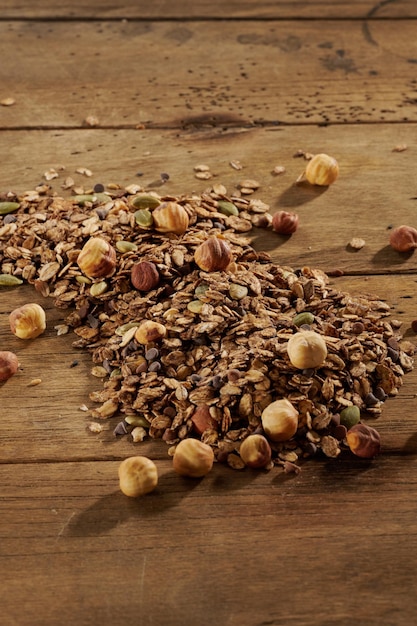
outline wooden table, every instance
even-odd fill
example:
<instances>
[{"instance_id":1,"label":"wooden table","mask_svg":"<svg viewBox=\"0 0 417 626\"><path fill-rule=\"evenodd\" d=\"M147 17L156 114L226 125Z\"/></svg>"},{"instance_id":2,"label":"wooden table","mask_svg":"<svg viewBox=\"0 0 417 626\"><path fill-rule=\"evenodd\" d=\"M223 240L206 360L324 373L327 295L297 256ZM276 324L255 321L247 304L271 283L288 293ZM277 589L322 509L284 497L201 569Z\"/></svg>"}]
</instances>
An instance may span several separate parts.
<instances>
[{"instance_id":1,"label":"wooden table","mask_svg":"<svg viewBox=\"0 0 417 626\"><path fill-rule=\"evenodd\" d=\"M417 256L396 254L388 245L389 228L401 224L416 226L417 4L411 0L386 1L274 2L259 0L148 2L38 2L1 0L0 129L1 150L0 191L22 193L45 181L44 174L54 168L60 175L50 182L59 193L67 176L86 190L96 183L138 184L155 189L162 173L170 174L163 191L174 194L204 191L208 182L195 177L194 166L204 163L231 192L243 177L259 180L257 196L277 209L296 210L301 219L297 234L279 245L271 232L255 239L256 249L267 249L278 263L345 272L331 283L353 293L370 290L389 301L407 339L414 340ZM16 351L24 367L0 389L1 622L5 626L105 625L166 626L282 626L396 626L416 623L417 543L417 454L416 372L408 374L398 396L387 401L377 424L383 443L383 453L370 463L346 456L334 460L321 457L304 464L300 475L286 475L278 467L270 472L234 471L218 464L203 481L186 480L174 475L164 442L147 442L135 447L127 438L115 440L110 429L97 436L87 432L88 414L79 409L102 383L92 376L90 357L72 347L73 335L57 336L55 328L64 316L28 285L0 291L0 348ZM137 501L119 492L117 471L120 460L139 451L156 460L161 476L157 491ZM340 161L340 179L323 192L293 184L306 163L293 155L300 151L331 154ZM37 301L47 309L48 323L46 334L24 345L8 331L8 312L27 301ZM358 252L348 248L352 237L362 237L367 244ZM270 173L277 164L287 169L280 177ZM90 169L92 178L76 172L78 168ZM240 172L229 165L234 160L244 165ZM43 380L38 386L28 386L35 377Z\"/></svg>"}]
</instances>

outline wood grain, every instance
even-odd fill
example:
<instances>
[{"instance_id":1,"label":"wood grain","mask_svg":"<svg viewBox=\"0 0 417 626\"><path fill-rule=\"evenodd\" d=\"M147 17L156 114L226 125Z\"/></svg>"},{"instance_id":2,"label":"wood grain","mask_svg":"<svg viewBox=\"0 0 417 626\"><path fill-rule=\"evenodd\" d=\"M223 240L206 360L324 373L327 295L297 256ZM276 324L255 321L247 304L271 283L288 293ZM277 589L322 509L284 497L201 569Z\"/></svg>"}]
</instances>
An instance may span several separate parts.
<instances>
[{"instance_id":1,"label":"wood grain","mask_svg":"<svg viewBox=\"0 0 417 626\"><path fill-rule=\"evenodd\" d=\"M93 21L52 22L26 21L0 22L0 36L3 60L0 76L3 96L16 99L15 106L0 107L0 128L81 128L89 116L95 116L102 127L188 128L296 124L306 125L387 121L398 122L416 122L416 92L415 65L417 58L417 42L414 20L402 20L400 24L402 37L397 36L399 21L386 19L373 21L365 31L359 20L322 20L318 29L316 21L269 21L266 29L264 22L232 20L222 22L200 21L195 22ZM26 55L30 49L30 64Z\"/></svg>"},{"instance_id":2,"label":"wood grain","mask_svg":"<svg viewBox=\"0 0 417 626\"><path fill-rule=\"evenodd\" d=\"M382 458L371 464L340 461L331 466L321 463L305 466L299 476L290 478L270 473L221 471L218 467L202 482L181 479L173 474L167 462L159 462L160 481L156 492L138 501L126 499L117 489L117 462L22 465L17 476L15 466L0 466L2 492L0 524L3 556L7 564L7 596L3 584L0 592L6 624L45 626L61 623L91 624L95 621L169 625L197 623L210 626L214 619L223 624L302 624L308 626L349 623L353 613L358 624L369 626L379 623L402 625L412 622L417 606L413 585L416 563L415 478L410 473L410 459ZM19 602L9 602L10 595L19 596ZM381 517L381 501L387 513ZM38 593L31 592L34 580Z\"/></svg>"},{"instance_id":3,"label":"wood grain","mask_svg":"<svg viewBox=\"0 0 417 626\"><path fill-rule=\"evenodd\" d=\"M24 0L17 5L13 0L1 0L2 19L16 18L21 19L23 14L26 18L73 19L161 19L214 19L218 18L237 19L288 19L311 18L315 19L344 18L372 19L391 17L400 18L417 16L416 6L413 0L387 0L380 2L373 0L353 0L347 3L343 0L277 0L261 0L255 3L251 0L229 0L226 5L218 0L208 3L204 0L194 0L191 4L186 0L177 0L173 2L165 2L158 0L151 2L128 0L119 5L110 0L93 0L87 3L77 0L61 2L57 0L39 0L35 5L28 0Z\"/></svg>"},{"instance_id":4,"label":"wood grain","mask_svg":"<svg viewBox=\"0 0 417 626\"><path fill-rule=\"evenodd\" d=\"M33 190L52 166L60 175L51 183L58 194L67 175L87 190L97 183L139 184L169 194L202 192L210 182L195 179L194 166L204 162L232 194L242 178L256 178L261 186L255 195L276 209L297 211L301 227L286 240L268 231L253 231L253 246L269 251L277 263L345 272L331 284L351 293L372 292L389 301L407 340L416 341L410 325L416 317L417 256L397 254L387 246L390 228L403 222L415 226L416 37L417 4L411 0L295 1L248 0L176 2L52 1L0 1L0 100L15 98L14 106L0 106L0 192ZM382 454L368 462L344 454L335 461L319 458L303 463L300 475L286 475L279 467L270 472L236 471L219 465L202 481L184 480L173 473L165 442L153 441L137 445L112 435L113 420L99 436L87 431L90 415L80 409L102 382L92 375L89 355L72 347L72 334L57 336L55 327L65 316L26 285L15 289L0 289L0 347L19 354L20 372L0 387L0 584L1 622L5 626L97 626L213 626L409 626L415 623L417 570L416 479L417 437L416 397L417 371L408 374L398 396L389 399L375 424L382 437ZM120 460L135 453L154 458L160 475L158 490L139 500L128 499L119 491L117 471ZM326 191L295 183L306 162L293 156L299 150L330 153L340 161L340 178ZM47 308L47 332L34 341L22 342L11 335L7 322L10 310L30 300ZM365 247L354 253L348 245L353 235L365 239ZM79 166L93 170L91 179L76 173ZM272 176L274 165L285 165L285 175ZM85 123L88 115L99 118L95 129ZM243 163L241 172L230 167L232 159ZM404 152L393 151L401 143L409 146ZM162 172L169 174L169 181L161 185Z\"/></svg>"}]
</instances>

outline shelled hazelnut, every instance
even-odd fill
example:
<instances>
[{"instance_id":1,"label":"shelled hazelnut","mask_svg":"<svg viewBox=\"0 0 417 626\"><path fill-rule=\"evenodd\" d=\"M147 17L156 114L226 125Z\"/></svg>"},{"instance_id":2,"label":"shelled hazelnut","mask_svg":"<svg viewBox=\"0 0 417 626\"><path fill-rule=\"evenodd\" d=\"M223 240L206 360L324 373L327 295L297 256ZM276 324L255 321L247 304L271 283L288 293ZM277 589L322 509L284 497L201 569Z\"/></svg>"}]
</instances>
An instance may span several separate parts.
<instances>
[{"instance_id":1,"label":"shelled hazelnut","mask_svg":"<svg viewBox=\"0 0 417 626\"><path fill-rule=\"evenodd\" d=\"M263 411L261 417L262 426L268 438L272 441L277 442L289 440L296 432L298 427L298 421L299 413L288 399L284 398L270 403Z\"/></svg>"},{"instance_id":2,"label":"shelled hazelnut","mask_svg":"<svg viewBox=\"0 0 417 626\"><path fill-rule=\"evenodd\" d=\"M290 337L287 346L287 352L292 365L300 370L320 367L324 362L327 355L327 349L325 341L321 335L314 331L304 330L300 330Z\"/></svg>"},{"instance_id":3,"label":"shelled hazelnut","mask_svg":"<svg viewBox=\"0 0 417 626\"><path fill-rule=\"evenodd\" d=\"M390 246L395 250L399 252L408 252L414 250L417 246L417 230L413 227L405 225L401 225L391 231L389 239Z\"/></svg>"},{"instance_id":4,"label":"shelled hazelnut","mask_svg":"<svg viewBox=\"0 0 417 626\"><path fill-rule=\"evenodd\" d=\"M148 458L143 456L135 456L124 459L119 466L118 470L120 490L127 496L132 497L138 497L151 492L155 489L158 483L158 475L157 468L154 462Z\"/></svg>"},{"instance_id":5,"label":"shelled hazelnut","mask_svg":"<svg viewBox=\"0 0 417 626\"><path fill-rule=\"evenodd\" d=\"M283 211L279 211L273 215L272 220L272 228L276 233L284 235L289 235L294 233L298 229L299 218L297 214L292 212Z\"/></svg>"},{"instance_id":6,"label":"shelled hazelnut","mask_svg":"<svg viewBox=\"0 0 417 626\"><path fill-rule=\"evenodd\" d=\"M84 245L77 257L77 263L82 272L88 277L93 278L102 278L110 276L114 271L116 267L116 252L112 245L104 239L100 237L91 237Z\"/></svg>"},{"instance_id":7,"label":"shelled hazelnut","mask_svg":"<svg viewBox=\"0 0 417 626\"><path fill-rule=\"evenodd\" d=\"M271 447L267 439L263 435L257 434L251 434L245 439L243 441L240 447L239 452L241 458L248 467L255 468L265 468L270 464L272 455Z\"/></svg>"},{"instance_id":8,"label":"shelled hazelnut","mask_svg":"<svg viewBox=\"0 0 417 626\"><path fill-rule=\"evenodd\" d=\"M9 351L0 351L0 382L4 382L16 374L19 365L18 358L13 352Z\"/></svg>"},{"instance_id":9,"label":"shelled hazelnut","mask_svg":"<svg viewBox=\"0 0 417 626\"><path fill-rule=\"evenodd\" d=\"M358 423L349 429L346 435L346 441L351 451L357 456L363 458L372 458L380 452L380 436L377 430L362 423Z\"/></svg>"},{"instance_id":10,"label":"shelled hazelnut","mask_svg":"<svg viewBox=\"0 0 417 626\"><path fill-rule=\"evenodd\" d=\"M180 475L184 476L197 478L205 476L212 468L214 460L214 453L212 448L198 439L188 438L181 441L175 448L173 459L173 465L174 471Z\"/></svg>"},{"instance_id":11,"label":"shelled hazelnut","mask_svg":"<svg viewBox=\"0 0 417 626\"><path fill-rule=\"evenodd\" d=\"M22 339L32 339L37 337L45 331L46 327L46 315L44 310L38 303L28 303L13 310L9 316L10 329L14 335Z\"/></svg>"},{"instance_id":12,"label":"shelled hazelnut","mask_svg":"<svg viewBox=\"0 0 417 626\"><path fill-rule=\"evenodd\" d=\"M339 165L335 158L323 153L314 155L308 162L305 170L304 175L308 182L313 185L328 186L336 180L339 174Z\"/></svg>"},{"instance_id":13,"label":"shelled hazelnut","mask_svg":"<svg viewBox=\"0 0 417 626\"><path fill-rule=\"evenodd\" d=\"M225 270L231 262L233 257L231 248L224 238L216 236L211 236L197 247L195 251L194 258L197 265L204 271L209 272Z\"/></svg>"},{"instance_id":14,"label":"shelled hazelnut","mask_svg":"<svg viewBox=\"0 0 417 626\"><path fill-rule=\"evenodd\" d=\"M161 323L150 320L144 320L138 327L136 331L134 336L137 342L143 345L146 345L153 342L159 341L165 337L167 333L166 327Z\"/></svg>"},{"instance_id":15,"label":"shelled hazelnut","mask_svg":"<svg viewBox=\"0 0 417 626\"><path fill-rule=\"evenodd\" d=\"M178 203L172 201L168 201L160 204L152 211L153 223L154 228L159 232L166 233L172 233L180 235L185 233L189 224L189 218L186 209Z\"/></svg>"},{"instance_id":16,"label":"shelled hazelnut","mask_svg":"<svg viewBox=\"0 0 417 626\"><path fill-rule=\"evenodd\" d=\"M160 278L158 270L155 264L149 261L141 261L134 264L131 269L131 283L138 290L147 292L157 287L159 283Z\"/></svg>"}]
</instances>

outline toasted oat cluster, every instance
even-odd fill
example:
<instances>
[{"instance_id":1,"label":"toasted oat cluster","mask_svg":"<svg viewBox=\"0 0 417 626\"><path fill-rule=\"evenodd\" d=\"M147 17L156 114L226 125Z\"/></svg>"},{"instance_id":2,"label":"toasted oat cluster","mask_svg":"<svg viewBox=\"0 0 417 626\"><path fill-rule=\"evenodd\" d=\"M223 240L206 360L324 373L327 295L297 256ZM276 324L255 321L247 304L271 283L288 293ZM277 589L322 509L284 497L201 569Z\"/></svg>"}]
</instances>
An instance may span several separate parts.
<instances>
[{"instance_id":1,"label":"toasted oat cluster","mask_svg":"<svg viewBox=\"0 0 417 626\"><path fill-rule=\"evenodd\" d=\"M344 448L368 458L380 449L376 430L366 425L366 417L380 415L385 398L397 394L405 373L413 368L414 345L401 339L398 321L390 320L390 306L373 295L353 296L333 288L324 272L307 267L295 269L273 263L268 254L254 250L248 234L254 226L271 227L269 207L260 200L229 196L222 185L211 186L205 193L179 197L163 196L136 187L62 198L45 185L18 198L10 194L0 200L0 270L5 285L14 284L10 277L33 284L38 293L52 297L56 306L65 310L65 324L59 325L58 334L71 329L76 335L74 346L90 351L95 372L104 377L103 389L90 395L96 405L89 418L115 420L115 435L129 435L135 443L145 437L162 438L170 447L191 436L212 446L216 459L238 469L246 466L238 450L250 434L266 435L261 416L277 399L287 399L298 414L295 434L284 440L269 438L272 460L269 465L280 464L287 471L297 470L299 461L320 451L329 457L337 457ZM324 338L326 355L316 367L295 368L286 351L291 336L308 330Z\"/></svg>"}]
</instances>

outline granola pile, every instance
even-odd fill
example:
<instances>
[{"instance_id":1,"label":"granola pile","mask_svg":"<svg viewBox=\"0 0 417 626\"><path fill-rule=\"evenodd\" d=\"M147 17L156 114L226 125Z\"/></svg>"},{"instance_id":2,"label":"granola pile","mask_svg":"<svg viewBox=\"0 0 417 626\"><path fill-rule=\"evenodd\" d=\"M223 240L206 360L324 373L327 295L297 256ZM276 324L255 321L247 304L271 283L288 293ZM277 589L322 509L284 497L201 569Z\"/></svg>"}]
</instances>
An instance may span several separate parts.
<instances>
[{"instance_id":1,"label":"granola pile","mask_svg":"<svg viewBox=\"0 0 417 626\"><path fill-rule=\"evenodd\" d=\"M286 397L300 413L296 436L285 442L271 442L274 463L283 465L287 471L297 470L299 461L320 451L329 457L337 457L346 446L347 427L341 423L340 413L348 407L359 407L362 422L381 413L385 398L397 394L405 373L413 368L414 345L401 339L399 323L389 318L390 306L373 295L353 296L333 288L324 272L308 267L294 268L273 264L268 254L254 250L248 235L254 226L270 226L269 206L257 199L229 196L223 185L215 185L200 195L161 196L134 186L67 198L60 197L46 184L19 197L9 193L0 200L19 205L0 217L0 273L31 283L40 294L52 297L57 308L66 309L65 322L58 327L58 334L71 330L76 334L75 346L90 351L96 374L103 376L103 388L89 396L97 405L90 413L98 432L103 419L115 420L114 434L128 436L137 442L145 437L161 438L171 447L187 437L196 437L213 447L216 459L238 469L245 466L239 454L240 443L250 434L263 432L261 420L262 411L275 400ZM310 328L324 337L328 354L321 367L307 370L296 369L289 360L286 348L291 335ZM106 277L87 277L76 263L84 244L92 237L102 238L117 250L114 272ZM189 225L184 233L157 232L151 223L144 223L143 213L166 201L180 204L188 214ZM204 271L195 264L194 250L212 235L219 236L231 246L233 260L225 271ZM157 267L159 283L147 292L136 289L131 283L131 268L144 259ZM166 331L163 337L142 345L134 336L143 319L158 322Z\"/></svg>"}]
</instances>

